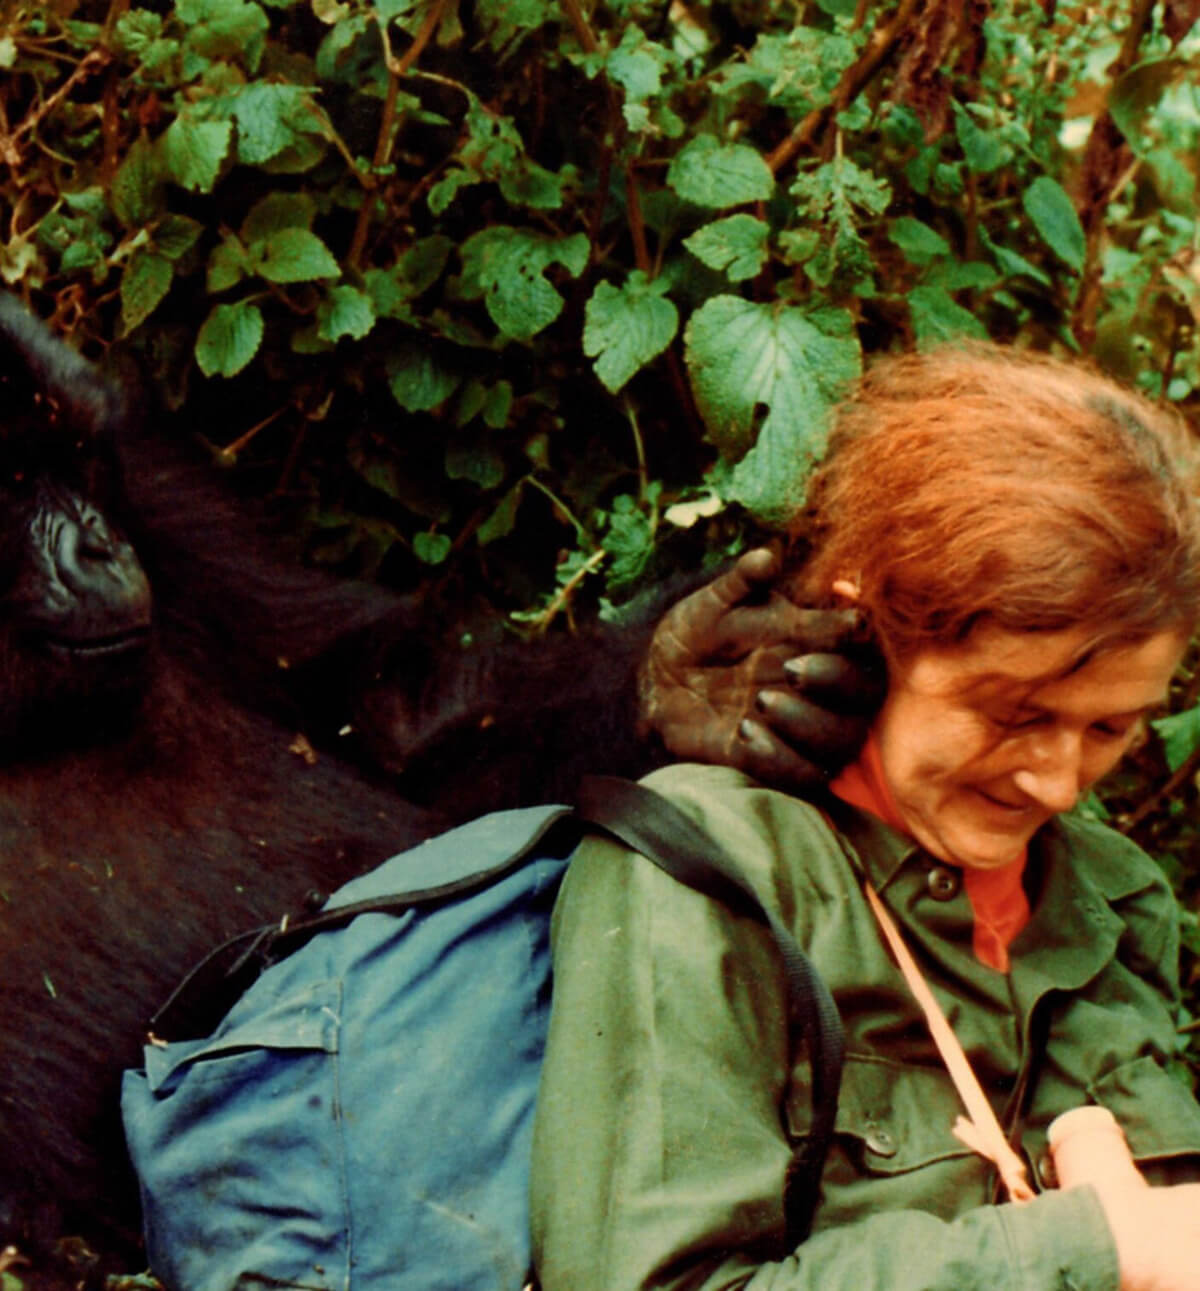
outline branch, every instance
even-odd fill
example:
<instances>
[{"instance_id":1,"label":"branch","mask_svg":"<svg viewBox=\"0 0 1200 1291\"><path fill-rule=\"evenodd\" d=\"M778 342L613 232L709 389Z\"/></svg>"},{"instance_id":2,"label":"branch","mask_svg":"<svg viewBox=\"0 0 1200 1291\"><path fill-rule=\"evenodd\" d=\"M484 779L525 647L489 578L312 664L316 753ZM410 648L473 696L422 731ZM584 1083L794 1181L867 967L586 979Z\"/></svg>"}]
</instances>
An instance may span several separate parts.
<instances>
[{"instance_id":1,"label":"branch","mask_svg":"<svg viewBox=\"0 0 1200 1291\"><path fill-rule=\"evenodd\" d=\"M766 160L772 172L776 173L802 152L812 140L829 114L844 109L871 81L889 57L922 0L901 0L900 6L890 21L874 30L862 55L843 74L834 92L831 104L808 113L789 137L768 154Z\"/></svg>"},{"instance_id":2,"label":"branch","mask_svg":"<svg viewBox=\"0 0 1200 1291\"><path fill-rule=\"evenodd\" d=\"M1128 836L1166 800L1200 770L1200 748L1197 748L1158 790L1147 799L1143 801L1129 817L1118 825L1119 832Z\"/></svg>"},{"instance_id":3,"label":"branch","mask_svg":"<svg viewBox=\"0 0 1200 1291\"><path fill-rule=\"evenodd\" d=\"M373 160L373 171L377 176L389 162L394 144L400 81L407 75L436 32L447 0L433 0L424 22L402 57L397 60L393 55L387 31L387 20L376 16L376 22L383 47L384 58L389 78ZM364 195L347 255L348 265L357 269L364 250L372 213L372 196L369 190Z\"/></svg>"}]
</instances>

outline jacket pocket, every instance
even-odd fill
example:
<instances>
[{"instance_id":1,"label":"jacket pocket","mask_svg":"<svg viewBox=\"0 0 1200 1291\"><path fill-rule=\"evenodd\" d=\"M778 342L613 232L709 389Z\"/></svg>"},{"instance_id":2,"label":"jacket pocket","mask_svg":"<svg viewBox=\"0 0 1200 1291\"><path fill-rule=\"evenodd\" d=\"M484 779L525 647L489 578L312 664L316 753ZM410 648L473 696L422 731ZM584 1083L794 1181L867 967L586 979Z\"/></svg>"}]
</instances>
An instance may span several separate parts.
<instances>
[{"instance_id":1,"label":"jacket pocket","mask_svg":"<svg viewBox=\"0 0 1200 1291\"><path fill-rule=\"evenodd\" d=\"M1170 1075L1153 1058L1143 1057L1117 1067L1089 1086L1088 1093L1095 1102L1109 1109L1123 1128L1134 1156L1141 1163L1165 1162L1190 1157L1193 1170L1190 1177L1200 1178L1200 1107L1184 1084Z\"/></svg>"},{"instance_id":2,"label":"jacket pocket","mask_svg":"<svg viewBox=\"0 0 1200 1291\"><path fill-rule=\"evenodd\" d=\"M961 1209L964 1193L982 1204L987 1198L987 1166L955 1138L950 1130L962 1109L950 1079L943 1069L900 1063L868 1055L846 1055L833 1142L822 1177L821 1199L815 1225L819 1229L849 1222L880 1209L918 1208L948 1217ZM785 1124L793 1143L807 1135L812 1116L811 1093L806 1080L796 1079L787 1099Z\"/></svg>"}]
</instances>

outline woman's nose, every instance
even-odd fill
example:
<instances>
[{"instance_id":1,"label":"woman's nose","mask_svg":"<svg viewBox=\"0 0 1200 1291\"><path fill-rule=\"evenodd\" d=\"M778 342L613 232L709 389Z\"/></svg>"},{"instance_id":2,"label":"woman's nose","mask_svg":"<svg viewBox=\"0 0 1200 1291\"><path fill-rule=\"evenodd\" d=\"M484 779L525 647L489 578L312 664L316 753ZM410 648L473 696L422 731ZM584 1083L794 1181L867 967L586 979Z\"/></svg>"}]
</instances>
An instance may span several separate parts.
<instances>
[{"instance_id":1,"label":"woman's nose","mask_svg":"<svg viewBox=\"0 0 1200 1291\"><path fill-rule=\"evenodd\" d=\"M1013 774L1013 782L1019 789L1046 809L1056 813L1066 811L1073 807L1083 787L1082 772L1082 741L1077 735L1065 731L1038 740L1031 748L1027 763Z\"/></svg>"}]
</instances>

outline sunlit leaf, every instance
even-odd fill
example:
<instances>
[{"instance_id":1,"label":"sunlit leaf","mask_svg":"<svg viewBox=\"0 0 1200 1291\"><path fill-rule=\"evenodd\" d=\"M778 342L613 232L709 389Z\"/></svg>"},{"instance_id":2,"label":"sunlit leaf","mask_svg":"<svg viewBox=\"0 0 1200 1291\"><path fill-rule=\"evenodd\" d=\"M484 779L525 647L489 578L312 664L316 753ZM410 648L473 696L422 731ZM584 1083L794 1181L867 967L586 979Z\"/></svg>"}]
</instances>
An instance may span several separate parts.
<instances>
[{"instance_id":1,"label":"sunlit leaf","mask_svg":"<svg viewBox=\"0 0 1200 1291\"><path fill-rule=\"evenodd\" d=\"M641 368L664 350L675 336L678 326L678 312L664 294L668 284L662 279L650 281L640 270L635 270L625 285L619 288L607 282L600 282L587 303L583 339L584 352L595 360L594 369L603 384L614 394Z\"/></svg>"}]
</instances>

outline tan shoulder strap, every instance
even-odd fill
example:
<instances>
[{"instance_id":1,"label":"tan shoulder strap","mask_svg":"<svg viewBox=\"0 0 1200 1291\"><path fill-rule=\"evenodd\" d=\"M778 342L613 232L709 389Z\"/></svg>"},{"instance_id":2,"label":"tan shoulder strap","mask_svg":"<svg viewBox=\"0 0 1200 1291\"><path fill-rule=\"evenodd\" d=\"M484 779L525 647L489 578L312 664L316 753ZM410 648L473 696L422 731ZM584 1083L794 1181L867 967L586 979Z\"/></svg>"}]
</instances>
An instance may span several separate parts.
<instances>
[{"instance_id":1,"label":"tan shoulder strap","mask_svg":"<svg viewBox=\"0 0 1200 1291\"><path fill-rule=\"evenodd\" d=\"M1034 1193L1027 1179L1025 1164L1010 1145L960 1043L902 938L897 926L872 885L867 881L864 885L868 900L897 963L925 1016L930 1032L967 1111L967 1116L959 1116L952 1128L956 1137L974 1151L996 1164L1010 1201L1021 1202L1032 1200Z\"/></svg>"}]
</instances>

